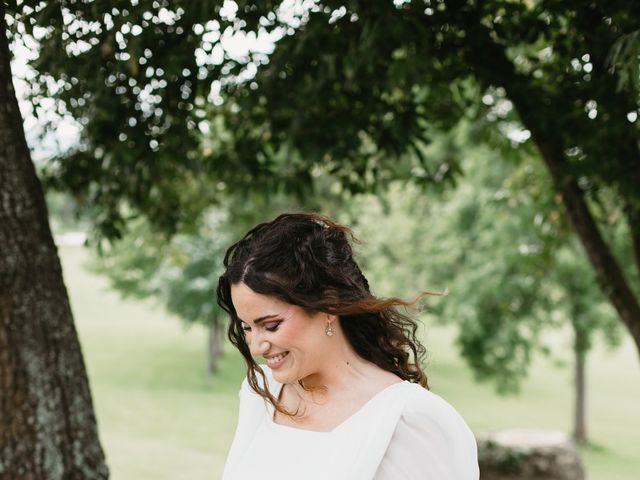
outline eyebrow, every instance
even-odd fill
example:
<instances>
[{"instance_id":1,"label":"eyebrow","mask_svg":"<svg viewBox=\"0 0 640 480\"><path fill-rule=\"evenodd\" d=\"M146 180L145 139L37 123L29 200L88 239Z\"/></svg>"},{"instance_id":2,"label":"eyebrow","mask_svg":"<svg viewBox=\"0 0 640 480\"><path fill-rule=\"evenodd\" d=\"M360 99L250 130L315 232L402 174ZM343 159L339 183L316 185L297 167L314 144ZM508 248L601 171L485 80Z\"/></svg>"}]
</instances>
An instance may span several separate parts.
<instances>
[{"instance_id":1,"label":"eyebrow","mask_svg":"<svg viewBox=\"0 0 640 480\"><path fill-rule=\"evenodd\" d=\"M269 319L274 318L279 316L275 314L271 314L273 315L267 315L260 317L257 318L253 320L253 324L258 325L262 322ZM238 318L239 320L245 323L249 323L240 318L239 316Z\"/></svg>"}]
</instances>

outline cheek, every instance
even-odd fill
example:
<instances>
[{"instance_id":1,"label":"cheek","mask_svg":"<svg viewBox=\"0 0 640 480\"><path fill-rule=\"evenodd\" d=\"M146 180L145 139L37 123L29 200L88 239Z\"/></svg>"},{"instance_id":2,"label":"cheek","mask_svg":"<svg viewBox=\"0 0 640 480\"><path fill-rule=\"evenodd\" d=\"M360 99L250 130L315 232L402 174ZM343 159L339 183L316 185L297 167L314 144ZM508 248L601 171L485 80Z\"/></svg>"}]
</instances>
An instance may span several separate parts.
<instances>
[{"instance_id":1,"label":"cheek","mask_svg":"<svg viewBox=\"0 0 640 480\"><path fill-rule=\"evenodd\" d=\"M293 321L287 322L287 326L283 323L278 331L278 341L283 348L289 348L299 350L303 353L308 354L313 354L314 349L319 349L319 344L322 339L321 332L313 324L306 320L305 323Z\"/></svg>"},{"instance_id":2,"label":"cheek","mask_svg":"<svg viewBox=\"0 0 640 480\"><path fill-rule=\"evenodd\" d=\"M277 342L283 347L300 348L300 346L304 344L304 336L298 328L287 326L282 325L278 330L276 334L277 336Z\"/></svg>"}]
</instances>

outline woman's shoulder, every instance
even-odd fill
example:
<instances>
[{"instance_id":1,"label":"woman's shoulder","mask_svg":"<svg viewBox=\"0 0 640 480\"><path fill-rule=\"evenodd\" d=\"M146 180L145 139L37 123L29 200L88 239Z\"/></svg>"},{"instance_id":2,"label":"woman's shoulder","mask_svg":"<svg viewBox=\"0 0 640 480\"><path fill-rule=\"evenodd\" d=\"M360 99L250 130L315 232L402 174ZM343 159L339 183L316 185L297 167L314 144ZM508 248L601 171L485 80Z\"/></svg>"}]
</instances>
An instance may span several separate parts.
<instances>
[{"instance_id":1,"label":"woman's shoulder","mask_svg":"<svg viewBox=\"0 0 640 480\"><path fill-rule=\"evenodd\" d=\"M435 478L445 480L478 480L479 474L475 437L457 410L443 398L419 385L405 382L406 401L395 431L377 475L375 479L416 478Z\"/></svg>"},{"instance_id":2,"label":"woman's shoulder","mask_svg":"<svg viewBox=\"0 0 640 480\"><path fill-rule=\"evenodd\" d=\"M406 412L428 414L432 414L441 413L446 415L453 414L457 415L457 412L453 406L444 399L430 390L418 384L407 382L408 388L407 403L405 409Z\"/></svg>"},{"instance_id":3,"label":"woman's shoulder","mask_svg":"<svg viewBox=\"0 0 640 480\"><path fill-rule=\"evenodd\" d=\"M408 383L408 391L406 403L401 416L401 421L411 428L423 430L430 430L433 434L433 429L437 429L440 435L448 436L454 436L474 437L460 413L448 402L438 395L420 385L412 383Z\"/></svg>"}]
</instances>

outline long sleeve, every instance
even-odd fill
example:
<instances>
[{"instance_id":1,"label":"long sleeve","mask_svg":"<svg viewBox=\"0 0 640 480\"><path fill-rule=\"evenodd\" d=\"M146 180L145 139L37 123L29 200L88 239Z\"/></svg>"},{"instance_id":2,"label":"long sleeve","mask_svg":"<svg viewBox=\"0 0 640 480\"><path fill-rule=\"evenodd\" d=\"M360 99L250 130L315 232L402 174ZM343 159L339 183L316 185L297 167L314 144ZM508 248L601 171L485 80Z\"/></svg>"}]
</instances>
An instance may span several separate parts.
<instances>
[{"instance_id":1,"label":"long sleeve","mask_svg":"<svg viewBox=\"0 0 640 480\"><path fill-rule=\"evenodd\" d=\"M413 390L376 474L375 480L479 480L476 442L472 433L462 418L455 409L440 397L414 384Z\"/></svg>"},{"instance_id":2,"label":"long sleeve","mask_svg":"<svg viewBox=\"0 0 640 480\"><path fill-rule=\"evenodd\" d=\"M258 427L264 415L265 409L264 403L261 397L252 392L245 377L239 392L239 408L238 421L234 437L225 465L223 479L230 478L231 474L241 459L244 453L249 446Z\"/></svg>"}]
</instances>

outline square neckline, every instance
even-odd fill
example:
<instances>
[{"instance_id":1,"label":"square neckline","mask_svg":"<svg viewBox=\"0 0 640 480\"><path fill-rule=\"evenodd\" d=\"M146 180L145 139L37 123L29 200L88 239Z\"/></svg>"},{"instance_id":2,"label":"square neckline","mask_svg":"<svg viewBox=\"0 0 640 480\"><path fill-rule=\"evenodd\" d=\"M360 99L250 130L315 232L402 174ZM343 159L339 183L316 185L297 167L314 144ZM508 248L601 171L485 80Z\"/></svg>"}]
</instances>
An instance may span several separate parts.
<instances>
[{"instance_id":1,"label":"square neckline","mask_svg":"<svg viewBox=\"0 0 640 480\"><path fill-rule=\"evenodd\" d=\"M287 431L291 431L302 432L306 434L323 434L325 435L334 433L350 422L355 418L378 398L382 396L386 392L390 391L398 385L410 383L408 380L404 380L393 383L378 391L354 412L330 430L314 430L286 425L275 422L275 409L270 403L269 405L270 415L268 415L267 420L270 426ZM279 384L276 398L279 400L284 384Z\"/></svg>"}]
</instances>

